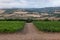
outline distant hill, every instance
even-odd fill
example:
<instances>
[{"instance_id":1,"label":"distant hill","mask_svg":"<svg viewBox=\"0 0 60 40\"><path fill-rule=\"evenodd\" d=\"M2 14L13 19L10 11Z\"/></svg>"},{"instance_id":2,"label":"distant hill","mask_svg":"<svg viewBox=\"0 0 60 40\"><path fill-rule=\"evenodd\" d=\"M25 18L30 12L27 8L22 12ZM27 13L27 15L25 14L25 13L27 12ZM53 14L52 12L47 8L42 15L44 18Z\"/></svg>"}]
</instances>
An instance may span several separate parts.
<instances>
[{"instance_id":1,"label":"distant hill","mask_svg":"<svg viewBox=\"0 0 60 40\"><path fill-rule=\"evenodd\" d=\"M56 10L60 10L60 7L48 7L44 8L29 8L25 9L25 11L32 12L45 12L52 13Z\"/></svg>"},{"instance_id":2,"label":"distant hill","mask_svg":"<svg viewBox=\"0 0 60 40\"><path fill-rule=\"evenodd\" d=\"M7 13L11 12L12 13L14 9L16 11L17 10L30 12L40 12L38 13L45 12L52 13L56 10L60 10L60 7L47 7L45 8L13 8L7 9L3 9L1 10L6 10L5 13L7 12Z\"/></svg>"}]
</instances>

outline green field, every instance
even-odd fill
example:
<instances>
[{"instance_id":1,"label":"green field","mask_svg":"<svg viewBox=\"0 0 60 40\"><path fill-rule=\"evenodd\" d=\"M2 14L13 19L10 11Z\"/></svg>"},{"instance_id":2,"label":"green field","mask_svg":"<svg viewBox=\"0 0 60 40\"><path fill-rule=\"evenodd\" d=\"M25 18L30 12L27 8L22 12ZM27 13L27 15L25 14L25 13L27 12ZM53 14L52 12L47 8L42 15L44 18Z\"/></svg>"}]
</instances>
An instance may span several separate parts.
<instances>
[{"instance_id":1,"label":"green field","mask_svg":"<svg viewBox=\"0 0 60 40\"><path fill-rule=\"evenodd\" d=\"M20 31L24 28L24 24L26 24L22 21L0 21L0 32L13 32Z\"/></svg>"},{"instance_id":2,"label":"green field","mask_svg":"<svg viewBox=\"0 0 60 40\"><path fill-rule=\"evenodd\" d=\"M60 32L60 21L35 21L33 22L36 27L41 31L52 32Z\"/></svg>"}]
</instances>

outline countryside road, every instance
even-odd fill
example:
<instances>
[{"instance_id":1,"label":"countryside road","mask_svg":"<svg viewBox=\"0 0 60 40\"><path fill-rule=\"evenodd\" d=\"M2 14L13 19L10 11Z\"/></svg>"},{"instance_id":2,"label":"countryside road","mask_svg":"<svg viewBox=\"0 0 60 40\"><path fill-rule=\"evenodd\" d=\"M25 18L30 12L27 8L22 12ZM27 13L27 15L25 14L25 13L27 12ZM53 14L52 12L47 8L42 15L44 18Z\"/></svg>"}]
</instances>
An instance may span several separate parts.
<instances>
[{"instance_id":1,"label":"countryside road","mask_svg":"<svg viewBox=\"0 0 60 40\"><path fill-rule=\"evenodd\" d=\"M20 32L9 34L0 34L0 40L60 40L60 33L47 33L36 30L38 29L32 24L34 23L26 23L24 29L23 28L22 32Z\"/></svg>"}]
</instances>

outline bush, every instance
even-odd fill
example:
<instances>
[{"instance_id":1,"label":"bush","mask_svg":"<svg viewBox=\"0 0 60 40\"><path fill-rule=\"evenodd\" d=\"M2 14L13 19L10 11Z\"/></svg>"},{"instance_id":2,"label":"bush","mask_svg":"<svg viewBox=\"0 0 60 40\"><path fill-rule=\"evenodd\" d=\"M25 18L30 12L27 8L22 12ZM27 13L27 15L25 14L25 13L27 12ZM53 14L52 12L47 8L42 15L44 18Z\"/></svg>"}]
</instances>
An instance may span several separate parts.
<instances>
[{"instance_id":1,"label":"bush","mask_svg":"<svg viewBox=\"0 0 60 40\"><path fill-rule=\"evenodd\" d=\"M25 21L29 23L33 21L33 20L29 18Z\"/></svg>"},{"instance_id":2,"label":"bush","mask_svg":"<svg viewBox=\"0 0 60 40\"><path fill-rule=\"evenodd\" d=\"M45 21L49 21L51 20L45 19L43 20Z\"/></svg>"},{"instance_id":3,"label":"bush","mask_svg":"<svg viewBox=\"0 0 60 40\"><path fill-rule=\"evenodd\" d=\"M59 22L60 20L60 19L58 20Z\"/></svg>"}]
</instances>

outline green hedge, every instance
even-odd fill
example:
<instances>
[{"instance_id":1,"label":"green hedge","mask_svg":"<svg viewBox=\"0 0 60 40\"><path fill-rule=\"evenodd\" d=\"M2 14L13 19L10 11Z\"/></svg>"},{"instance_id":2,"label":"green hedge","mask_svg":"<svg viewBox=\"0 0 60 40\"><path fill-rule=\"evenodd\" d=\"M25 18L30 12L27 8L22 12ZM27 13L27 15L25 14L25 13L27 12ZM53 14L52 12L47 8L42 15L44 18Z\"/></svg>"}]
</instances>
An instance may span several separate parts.
<instances>
[{"instance_id":1,"label":"green hedge","mask_svg":"<svg viewBox=\"0 0 60 40\"><path fill-rule=\"evenodd\" d=\"M24 19L0 19L0 21L27 21Z\"/></svg>"}]
</instances>

